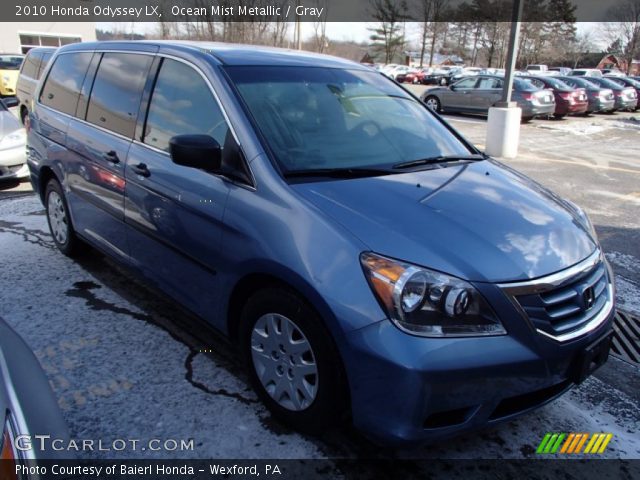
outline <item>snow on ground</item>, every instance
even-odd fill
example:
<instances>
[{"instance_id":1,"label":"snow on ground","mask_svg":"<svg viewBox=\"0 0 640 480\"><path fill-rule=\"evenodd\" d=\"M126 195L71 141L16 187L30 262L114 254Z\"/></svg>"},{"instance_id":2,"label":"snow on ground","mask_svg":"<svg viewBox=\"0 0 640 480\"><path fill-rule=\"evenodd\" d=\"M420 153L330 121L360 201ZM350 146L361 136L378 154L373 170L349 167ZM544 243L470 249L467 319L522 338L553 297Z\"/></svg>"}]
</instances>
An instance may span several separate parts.
<instances>
[{"instance_id":1,"label":"snow on ground","mask_svg":"<svg viewBox=\"0 0 640 480\"><path fill-rule=\"evenodd\" d=\"M640 287L630 280L616 274L615 280L616 290L617 308L632 314L640 318Z\"/></svg>"},{"instance_id":2,"label":"snow on ground","mask_svg":"<svg viewBox=\"0 0 640 480\"><path fill-rule=\"evenodd\" d=\"M593 117L586 122L565 122L562 120L535 123L535 127L542 129L555 130L568 133L579 136L585 136L597 134L612 129L626 129L637 130L640 134L640 115L637 115L624 118L609 119L605 117Z\"/></svg>"},{"instance_id":3,"label":"snow on ground","mask_svg":"<svg viewBox=\"0 0 640 480\"><path fill-rule=\"evenodd\" d=\"M634 315L640 318L640 286L634 281L621 274L615 274L616 295L618 308ZM640 274L640 260L631 255L613 251L606 253L606 257L614 269L618 268L632 274Z\"/></svg>"}]
</instances>

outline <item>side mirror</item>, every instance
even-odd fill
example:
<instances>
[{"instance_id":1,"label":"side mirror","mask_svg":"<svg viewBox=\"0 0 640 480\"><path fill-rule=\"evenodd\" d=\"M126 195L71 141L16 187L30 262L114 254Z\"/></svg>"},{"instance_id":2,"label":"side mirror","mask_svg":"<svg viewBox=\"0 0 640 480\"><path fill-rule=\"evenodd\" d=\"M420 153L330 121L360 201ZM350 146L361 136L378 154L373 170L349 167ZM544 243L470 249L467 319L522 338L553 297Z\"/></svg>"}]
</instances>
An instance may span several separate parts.
<instances>
[{"instance_id":1,"label":"side mirror","mask_svg":"<svg viewBox=\"0 0 640 480\"><path fill-rule=\"evenodd\" d=\"M211 172L216 172L220 171L222 158L220 145L215 139L208 135L196 134L186 134L172 137L169 142L169 150L173 162L179 165L200 169Z\"/></svg>"},{"instance_id":2,"label":"side mirror","mask_svg":"<svg viewBox=\"0 0 640 480\"><path fill-rule=\"evenodd\" d=\"M450 90L455 91L457 87L455 86L457 85L450 85L449 88Z\"/></svg>"},{"instance_id":3,"label":"side mirror","mask_svg":"<svg viewBox=\"0 0 640 480\"><path fill-rule=\"evenodd\" d=\"M15 97L9 97L7 98L1 99L7 109L11 108L16 107L19 105L19 100Z\"/></svg>"}]
</instances>

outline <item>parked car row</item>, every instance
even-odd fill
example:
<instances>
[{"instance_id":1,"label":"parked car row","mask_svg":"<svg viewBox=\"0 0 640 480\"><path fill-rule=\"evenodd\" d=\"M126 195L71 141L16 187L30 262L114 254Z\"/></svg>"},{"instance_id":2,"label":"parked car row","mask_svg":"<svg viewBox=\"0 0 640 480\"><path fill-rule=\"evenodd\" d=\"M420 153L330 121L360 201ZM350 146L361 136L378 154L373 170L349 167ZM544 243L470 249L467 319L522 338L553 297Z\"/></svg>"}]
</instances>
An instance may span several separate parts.
<instances>
[{"instance_id":1,"label":"parked car row","mask_svg":"<svg viewBox=\"0 0 640 480\"><path fill-rule=\"evenodd\" d=\"M559 119L567 115L586 114L597 112L613 112L617 110L637 110L640 105L640 83L632 79L620 77L578 77L521 75L514 78L512 98L522 110L522 119L524 123L536 117L554 116ZM426 90L420 97L431 109L438 111L487 114L489 109L501 100L504 83L504 77L496 75L487 75L482 74L464 78L447 87L438 87Z\"/></svg>"},{"instance_id":2,"label":"parked car row","mask_svg":"<svg viewBox=\"0 0 640 480\"><path fill-rule=\"evenodd\" d=\"M0 180L10 180L23 179L29 177L29 172L26 162L26 135L25 128L33 102L33 93L44 70L55 49L51 47L38 47L30 50L26 55L0 55L0 94L4 97L0 102ZM13 112L8 109L17 108L21 122L17 120Z\"/></svg>"},{"instance_id":3,"label":"parked car row","mask_svg":"<svg viewBox=\"0 0 640 480\"><path fill-rule=\"evenodd\" d=\"M18 54L0 54L0 96L12 96L16 94L16 84L20 68L24 59L24 55Z\"/></svg>"}]
</instances>

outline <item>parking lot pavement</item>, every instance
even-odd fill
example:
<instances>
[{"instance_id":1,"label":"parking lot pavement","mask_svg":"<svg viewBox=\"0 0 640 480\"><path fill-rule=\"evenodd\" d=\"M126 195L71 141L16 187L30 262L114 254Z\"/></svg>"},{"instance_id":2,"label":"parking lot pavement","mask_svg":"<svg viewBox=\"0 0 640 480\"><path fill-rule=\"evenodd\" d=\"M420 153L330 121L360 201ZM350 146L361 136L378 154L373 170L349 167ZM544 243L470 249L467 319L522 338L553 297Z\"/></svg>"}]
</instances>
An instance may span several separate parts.
<instances>
[{"instance_id":1,"label":"parking lot pavement","mask_svg":"<svg viewBox=\"0 0 640 480\"><path fill-rule=\"evenodd\" d=\"M112 458L388 458L394 456L409 458L536 458L535 449L546 432L610 432L614 435L604 457L640 458L640 375L637 367L613 358L593 377L552 403L517 420L433 445L399 452L378 448L347 427L330 430L319 438L302 437L275 422L248 386L231 348L220 338L168 300L94 251L75 262L57 252L50 238L42 205L34 195L12 189L0 193L0 293L0 313L24 338L35 351L49 377L74 438L100 440L107 446L115 439L139 439L142 446L149 439L195 440L193 451L87 451L80 456ZM559 122L535 121L523 127L519 157L505 162L586 208L594 220L604 248L615 269L620 306L639 314L640 254L638 215L640 166L637 151L640 130L626 125L627 114L610 117L572 118ZM470 117L446 116L451 123L476 144L483 144L484 120ZM584 134L564 125L589 126L593 121L604 129ZM28 183L18 187L28 191Z\"/></svg>"}]
</instances>

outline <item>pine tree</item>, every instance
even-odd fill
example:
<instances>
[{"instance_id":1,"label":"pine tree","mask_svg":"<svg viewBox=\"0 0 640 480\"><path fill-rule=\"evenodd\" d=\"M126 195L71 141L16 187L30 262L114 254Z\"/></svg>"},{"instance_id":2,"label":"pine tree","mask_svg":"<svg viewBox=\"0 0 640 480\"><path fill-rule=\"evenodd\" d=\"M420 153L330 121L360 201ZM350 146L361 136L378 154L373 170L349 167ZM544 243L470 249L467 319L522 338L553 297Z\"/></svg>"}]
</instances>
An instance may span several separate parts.
<instances>
[{"instance_id":1,"label":"pine tree","mask_svg":"<svg viewBox=\"0 0 640 480\"><path fill-rule=\"evenodd\" d=\"M407 5L405 0L398 1L390 0L371 0L372 11L372 15L379 23L377 27L369 29L373 33L370 35L371 45L374 50L381 51L384 55L384 63L391 63L400 51L401 52L405 42L402 23L406 18Z\"/></svg>"}]
</instances>

